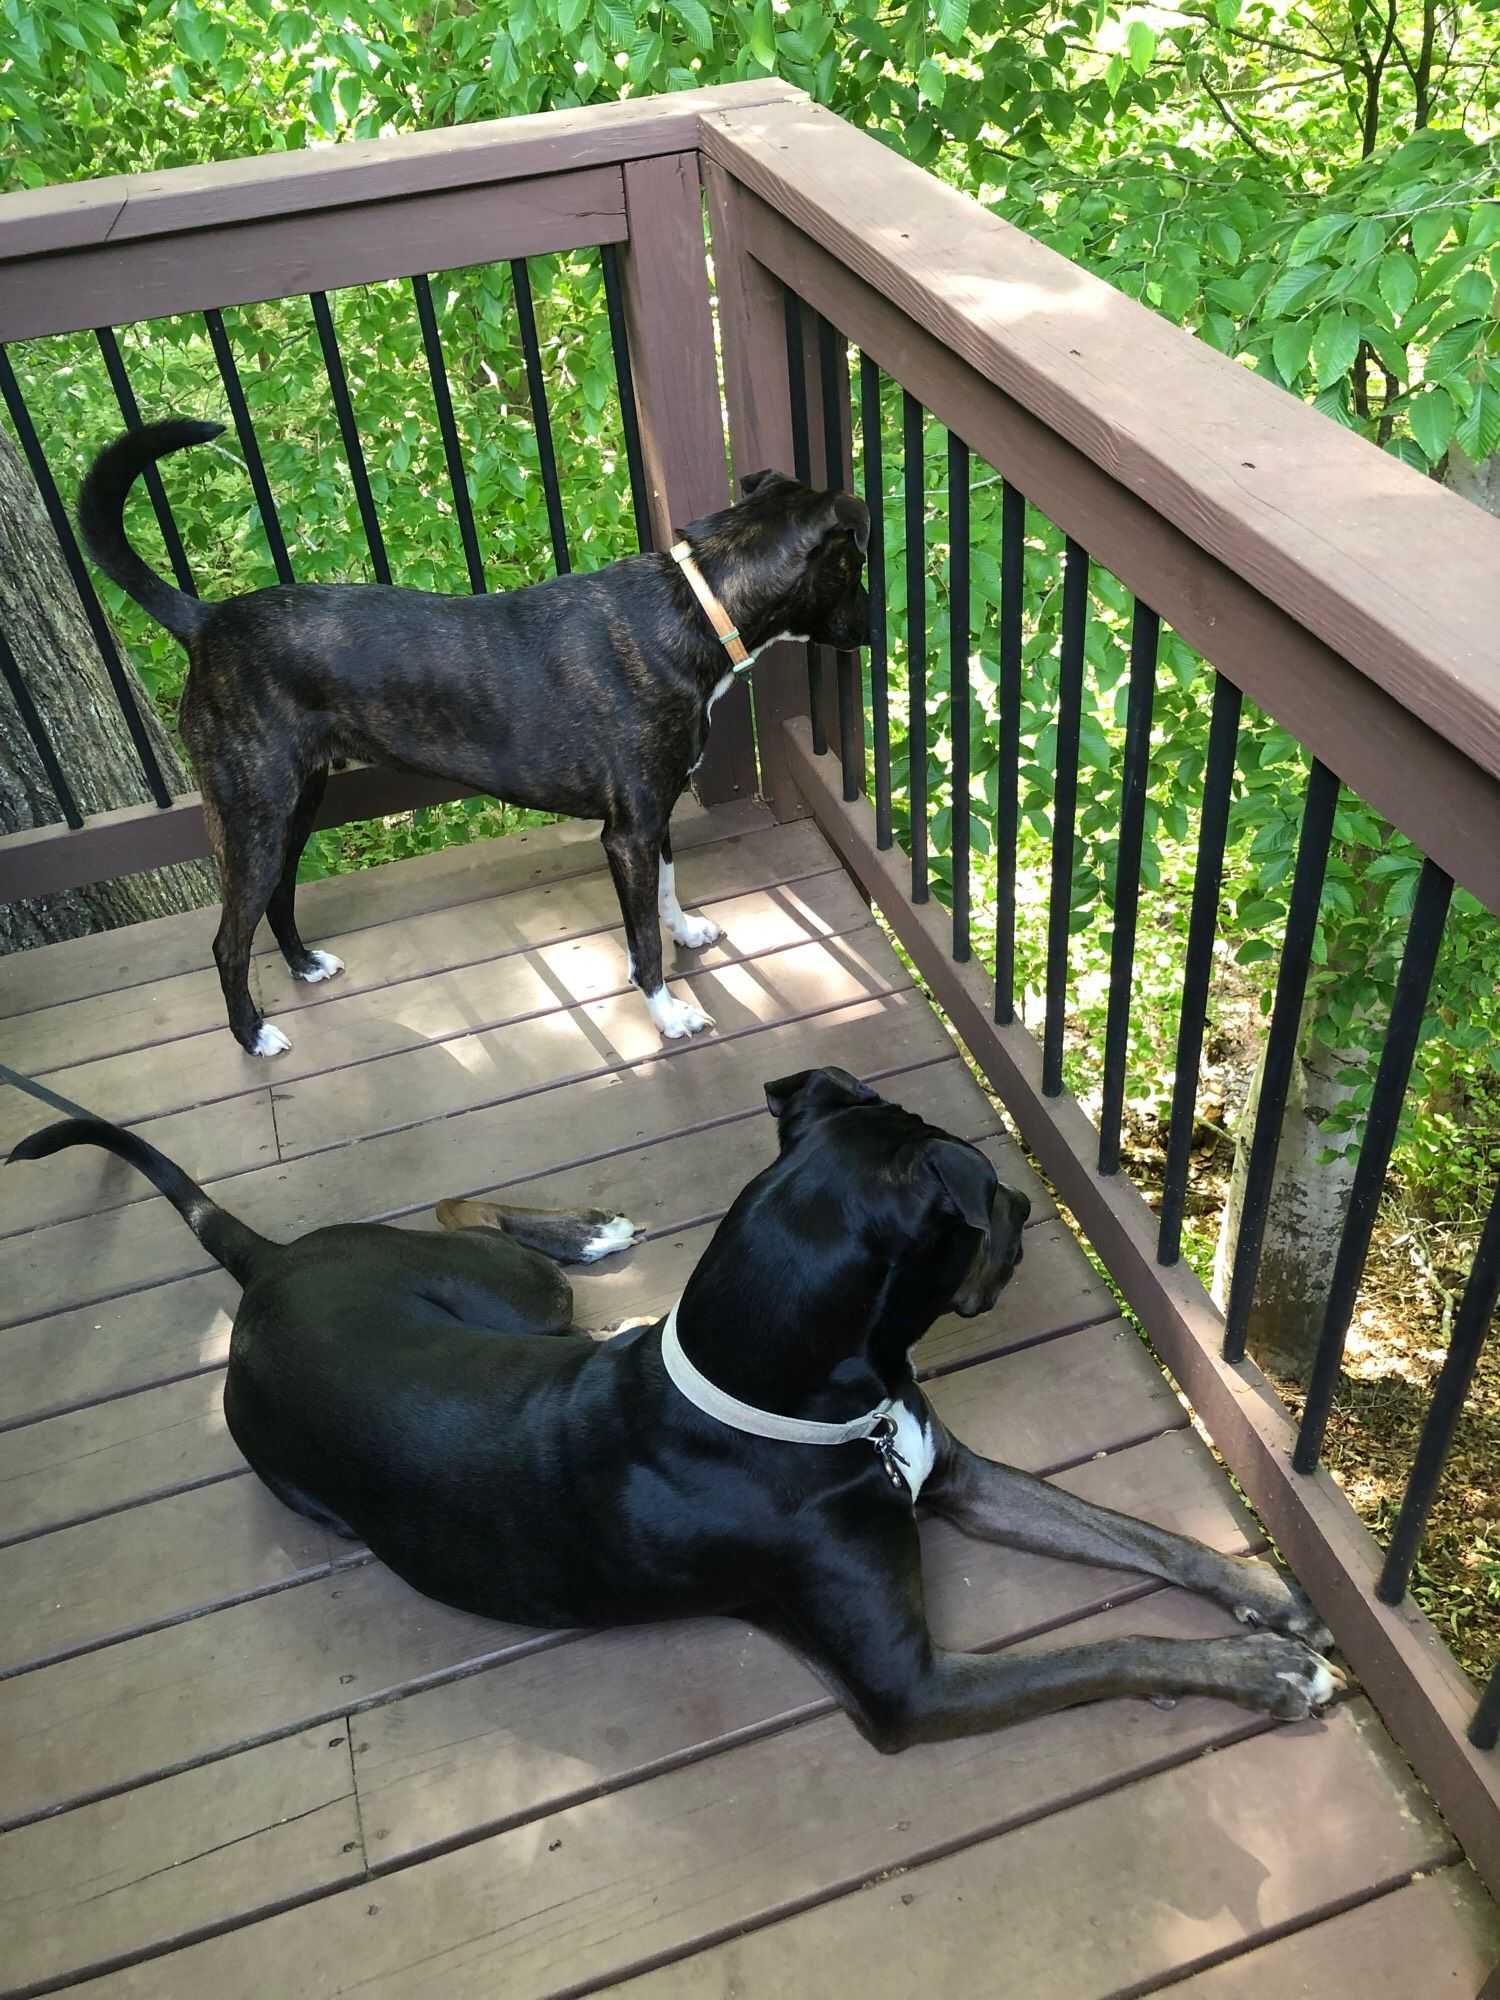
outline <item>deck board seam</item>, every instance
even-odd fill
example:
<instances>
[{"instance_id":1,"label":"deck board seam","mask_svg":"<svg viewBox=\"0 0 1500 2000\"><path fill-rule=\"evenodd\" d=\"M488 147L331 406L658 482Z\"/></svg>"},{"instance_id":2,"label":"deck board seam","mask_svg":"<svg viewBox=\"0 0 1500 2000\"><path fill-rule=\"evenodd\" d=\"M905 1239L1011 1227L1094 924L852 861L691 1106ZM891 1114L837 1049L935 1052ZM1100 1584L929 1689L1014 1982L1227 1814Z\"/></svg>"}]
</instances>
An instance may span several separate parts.
<instances>
[{"instance_id":1,"label":"deck board seam","mask_svg":"<svg viewBox=\"0 0 1500 2000\"><path fill-rule=\"evenodd\" d=\"M0 1535L0 1552L65 1530L91 1524L247 1475L253 1469L244 1463L136 1494L125 1499ZM980 1363L1001 1360L1122 1318L1112 1305L1110 1309L1081 1314L1018 1339L1005 1339L970 1350L950 1360L916 1370L917 1381L925 1383L948 1377ZM17 1419L4 1428L9 1431L30 1429L60 1414L78 1414L131 1396L149 1394L182 1381L225 1372L228 1361L220 1360L162 1383L146 1383L95 1402L76 1405L68 1412L45 1413L29 1419ZM678 1233L676 1227L652 1233L656 1237ZM1042 1217L1026 1227L1043 1226L1053 1218ZM25 1473L16 1475L18 1483L25 1481Z\"/></svg>"},{"instance_id":2,"label":"deck board seam","mask_svg":"<svg viewBox=\"0 0 1500 2000\"><path fill-rule=\"evenodd\" d=\"M547 876L540 882L534 878L509 889L487 888L449 900L432 901L363 923L349 922L336 933L341 936L358 934L385 926L403 924L450 909L462 909L477 902L496 901L597 875L607 875L607 866L596 852L580 844L579 855L590 854L589 865ZM706 837L696 838L692 829L705 823L695 820L674 834L675 843L682 852L702 852L717 845L777 830L779 824L767 814L763 818L747 819L747 823L706 832ZM117 986L103 987L77 998L86 999L133 991L156 982L161 976L153 974L138 980L129 980ZM4 1003L0 1001L0 1020L15 1021L71 1002L52 1000L6 1012ZM203 964L187 967L166 977L170 979L191 976L214 969L211 953L206 952ZM259 960L274 961L279 954L279 947L272 941L252 950L252 963ZM835 868L842 866L830 845L828 849ZM375 875L378 869L350 871L350 874ZM516 837L500 835L489 837L497 841ZM714 809L710 809L707 819L711 825ZM135 926L122 926L127 934ZM339 878L323 878L349 880L347 875Z\"/></svg>"},{"instance_id":3,"label":"deck board seam","mask_svg":"<svg viewBox=\"0 0 1500 2000\"><path fill-rule=\"evenodd\" d=\"M935 1863L985 1842L1001 1839L1072 1809L1184 1767L1210 1754L1221 1754L1287 1726L1270 1717L1246 1715L1240 1722L1226 1725L1223 1733L1174 1752L1166 1751L1123 1774L1083 1784L1071 1792L914 1851L873 1874L864 1870L802 1896L785 1896L765 1909L704 1931L687 1944L670 1946L591 1977L538 1991L534 2000L579 2000L725 1944L856 1894L898 1869L903 1873Z\"/></svg>"},{"instance_id":4,"label":"deck board seam","mask_svg":"<svg viewBox=\"0 0 1500 2000\"><path fill-rule=\"evenodd\" d=\"M506 1179L481 1186L455 1190L454 1198L471 1198L595 1164L614 1157L670 1143L683 1136L693 1136L766 1114L761 1106L752 1106L711 1119L704 1119L646 1139L639 1138L592 1153L554 1162ZM9 1331L35 1321L147 1291L165 1283L203 1274L218 1268L210 1259L155 1273L151 1277L101 1293L93 1293L49 1303L45 1312L24 1314L0 1322L0 1331ZM962 1064L963 1058L951 1044L948 1050L905 1063L869 1072L865 1080L874 1083L948 1063ZM430 1198L344 1220L390 1223L432 1207ZM68 1217L26 1232L39 1235L49 1228L68 1227L90 1217ZM462 1107L446 1116L458 1117L486 1107ZM864 1002L844 1002L844 1006L860 1005ZM363 1143L352 1139L350 1145Z\"/></svg>"},{"instance_id":5,"label":"deck board seam","mask_svg":"<svg viewBox=\"0 0 1500 2000\"><path fill-rule=\"evenodd\" d=\"M1449 1834L1449 1850L1444 1858L1426 1861L1319 1906L1315 1911L1269 1926L1259 1932L1173 1968L1167 1978L1142 1980L1110 1991L1098 2000L1146 2000L1147 1996L1166 1993L1203 1972L1248 1956L1283 1939L1309 1931L1325 1922L1374 1903L1406 1887L1416 1879L1464 1864L1463 1852Z\"/></svg>"},{"instance_id":6,"label":"deck board seam","mask_svg":"<svg viewBox=\"0 0 1500 2000\"><path fill-rule=\"evenodd\" d=\"M665 1753L598 1783L541 1800L528 1809L482 1822L383 1862L369 1862L354 1877L311 1886L302 1893L270 1901L258 1909L198 1928L163 1943L94 1962L54 1979L4 1993L0 2000L24 2000L161 1957L234 1930L243 1929L369 1883L376 1883L535 1822L619 1793L732 1750L775 1737L837 1712L838 1705L831 1695L822 1695L678 1752ZM1226 1749L1282 1726L1269 1717L1246 1716L1222 1735L1045 1802L1012 1818L903 1858L901 1869L922 1865L1172 1769L1213 1751ZM613 1973L575 1989L582 1994L692 1955L727 1938L761 1928L866 1886L869 1878L861 1875L789 1907L759 1913L718 1935L701 1935L685 1950L673 1949L656 1961ZM1108 1610L1154 1597L1172 1587L1158 1579L1131 1578L1105 1604L1081 1607L971 1648L977 1654L992 1654L1067 1630ZM341 1721L349 1741L356 1807L363 1839L363 1806L352 1749L352 1723L358 1714L405 1697L396 1694L305 1724L308 1730ZM100 1795L106 1798L240 1752L228 1750ZM96 1801L81 1798L44 1816L48 1818ZM557 1644L572 1643L587 1633L564 1631L554 1636ZM482 1673L504 1666L512 1653L473 1670ZM245 1751L276 1737L266 1737L240 1747Z\"/></svg>"},{"instance_id":7,"label":"deck board seam","mask_svg":"<svg viewBox=\"0 0 1500 2000\"><path fill-rule=\"evenodd\" d=\"M336 1707L114 1786L7 1819L0 1815L0 1834L200 1766L374 1707L386 1706L434 1685L445 1685L552 1645L568 1644L587 1636L590 1628L556 1628L508 1644L493 1655L396 1684L356 1704ZM380 1559L362 1546L322 1567L154 1621L79 1644L72 1649L0 1670L0 1684L155 1634L376 1564ZM1034 1469L1033 1476L1047 1481L1081 1465L1110 1459L1188 1427L1175 1424ZM1044 1622L974 1651L993 1651L1086 1617L1126 1600L1134 1573L1121 1570L1126 1596L1113 1591L1105 1604L1076 1610L1056 1621Z\"/></svg>"},{"instance_id":8,"label":"deck board seam","mask_svg":"<svg viewBox=\"0 0 1500 2000\"><path fill-rule=\"evenodd\" d=\"M201 1186L217 1186L277 1164L291 1164L466 1115L525 1100L577 1084L732 1044L772 1029L798 1025L826 1014L916 989L906 977L899 983L885 983L853 999L844 998L715 1034L711 1039L690 1038L635 1056L612 1061L457 1106L431 1116L411 1118L288 1153L283 1150L274 1117L275 1090L291 1091L325 1074L337 1074L358 1064L336 1065L289 1079L286 1085L256 1084L248 1090L159 1113L148 1113L128 1121L112 1121L127 1127L146 1126L222 1103L235 1104L256 1097L263 1089L270 1094L279 1157L277 1161L254 1161L201 1176ZM83 1212L0 1229L0 1241L8 1241L89 1217L118 1213L153 1198L149 1186L138 1193ZM504 1018L492 1026L497 1029L585 1010L593 1001ZM462 1029L454 1035L420 1042L367 1060L397 1059L472 1033L492 1032L488 1027ZM847 937L878 929L867 923L840 935ZM615 994L598 996L605 1000L634 989L622 988ZM759 957L779 956L780 952L769 952Z\"/></svg>"},{"instance_id":9,"label":"deck board seam","mask_svg":"<svg viewBox=\"0 0 1500 2000\"><path fill-rule=\"evenodd\" d=\"M0 1420L0 1435L84 1412L223 1371L227 1361L217 1359L99 1392L95 1395L46 1406ZM728 1206L641 1230L636 1246L717 1224L727 1212ZM1034 1213L1022 1227L1028 1231L1058 1221L1054 1213ZM969 1143L981 1145L1006 1135L984 1131L961 1135ZM21 1331L28 1325L39 1325L55 1315L50 1311L13 1324L7 1331ZM154 1281L142 1290L188 1281L180 1276ZM944 1366L925 1371L923 1380L949 1371ZM1082 1320L1058 1331L1076 1331L1093 1322ZM1036 1342L1024 1340L1012 1344L1017 1351ZM118 1296L136 1296L129 1292Z\"/></svg>"},{"instance_id":10,"label":"deck board seam","mask_svg":"<svg viewBox=\"0 0 1500 2000\"><path fill-rule=\"evenodd\" d=\"M517 944L508 949L363 984L330 984L302 995L292 1013L297 1019L315 1009L422 982L530 956L538 957L557 949L615 933L619 924L604 924L542 942ZM587 996L467 1023L464 1027L415 1040L404 1046L328 1062L288 1079L297 1083L445 1042L620 998L635 989L627 982ZM672 977L690 979L879 928L867 909L850 922L813 932L799 942L768 945L758 950L739 952L730 943L725 955L715 962L672 970ZM51 1083L106 1062L221 1034L224 1023L217 1021L115 1050L36 1068L34 1078ZM252 1076L241 1086L168 1107L112 1120L123 1127L131 1127L274 1088ZM840 871L834 866L764 883L753 883L708 899L719 904L821 880Z\"/></svg>"}]
</instances>

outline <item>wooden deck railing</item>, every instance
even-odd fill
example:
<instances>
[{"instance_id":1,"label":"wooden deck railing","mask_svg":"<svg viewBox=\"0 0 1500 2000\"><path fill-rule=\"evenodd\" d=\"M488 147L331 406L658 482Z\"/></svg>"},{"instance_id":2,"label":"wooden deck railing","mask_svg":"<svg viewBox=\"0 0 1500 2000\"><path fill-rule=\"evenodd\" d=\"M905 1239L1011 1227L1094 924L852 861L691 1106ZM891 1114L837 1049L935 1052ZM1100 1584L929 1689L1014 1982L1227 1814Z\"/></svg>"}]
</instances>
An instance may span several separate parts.
<instances>
[{"instance_id":1,"label":"wooden deck railing","mask_svg":"<svg viewBox=\"0 0 1500 2000\"><path fill-rule=\"evenodd\" d=\"M899 936L1079 1221L1492 1888L1500 1888L1499 1681L1483 1709L1436 1633L1404 1593L1411 1554L1386 1561L1317 1457L1327 1408L1453 883L1500 911L1500 525L1031 241L788 89L733 88L0 200L0 342L585 245L614 245L628 337L616 340L623 404L638 407L642 538L722 502L728 490L702 208L706 191L729 448L736 474L774 464L852 479L851 348L864 427L859 462L880 516L880 386L901 385L909 443L928 415L949 431L951 686L968 675L966 495L971 454L1003 479L994 969L974 958L969 909L969 706L955 704L951 737L951 913L929 896L922 688L909 705L914 787L909 854L893 845L891 717L881 593L867 692L852 657L826 663L780 646L755 669L754 726L742 687L718 707L702 789L709 802L760 789L783 819L812 813ZM1242 1347L1286 1079L1293 1053L1339 786L1355 792L1427 856L1306 1420L1299 1432ZM1242 701L1255 704L1308 750L1312 769L1261 1098L1263 1140L1253 1156L1228 1323L1181 1258L1178 1228L1224 857L1224 826ZM1119 1172L1119 1126L1150 694L1163 623L1216 672L1162 1220ZM1092 564L1135 594L1132 722L1124 757L1102 1130L1062 1087L1083 601ZM1021 527L1027 503L1067 536L1046 1008L1040 1043L1018 1022L1014 976ZM0 894L31 894L206 851L194 799L0 841ZM1417 1531L1500 1286L1500 1209L1490 1211L1407 1502ZM327 820L387 810L443 789L358 771L330 789ZM909 548L913 633L924 572ZM921 538L921 474L906 517Z\"/></svg>"}]
</instances>

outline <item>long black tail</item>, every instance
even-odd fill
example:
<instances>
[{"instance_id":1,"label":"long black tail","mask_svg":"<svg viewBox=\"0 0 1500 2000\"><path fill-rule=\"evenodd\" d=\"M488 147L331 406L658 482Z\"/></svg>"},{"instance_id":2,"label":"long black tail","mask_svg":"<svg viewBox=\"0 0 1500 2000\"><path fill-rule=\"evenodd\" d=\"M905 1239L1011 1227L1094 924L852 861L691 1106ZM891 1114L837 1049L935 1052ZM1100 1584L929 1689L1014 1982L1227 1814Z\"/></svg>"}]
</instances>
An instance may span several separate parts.
<instances>
[{"instance_id":1,"label":"long black tail","mask_svg":"<svg viewBox=\"0 0 1500 2000\"><path fill-rule=\"evenodd\" d=\"M45 1127L20 1141L8 1156L11 1162L44 1158L75 1145L92 1144L104 1148L140 1171L175 1206L202 1245L243 1287L280 1248L219 1207L184 1171L141 1137L97 1118L70 1118Z\"/></svg>"},{"instance_id":2,"label":"long black tail","mask_svg":"<svg viewBox=\"0 0 1500 2000\"><path fill-rule=\"evenodd\" d=\"M213 608L175 587L151 569L129 543L124 530L124 508L129 489L146 468L163 457L221 435L223 424L173 417L124 434L97 456L83 482L78 499L78 521L85 546L100 569L174 635L185 640L201 627Z\"/></svg>"}]
</instances>

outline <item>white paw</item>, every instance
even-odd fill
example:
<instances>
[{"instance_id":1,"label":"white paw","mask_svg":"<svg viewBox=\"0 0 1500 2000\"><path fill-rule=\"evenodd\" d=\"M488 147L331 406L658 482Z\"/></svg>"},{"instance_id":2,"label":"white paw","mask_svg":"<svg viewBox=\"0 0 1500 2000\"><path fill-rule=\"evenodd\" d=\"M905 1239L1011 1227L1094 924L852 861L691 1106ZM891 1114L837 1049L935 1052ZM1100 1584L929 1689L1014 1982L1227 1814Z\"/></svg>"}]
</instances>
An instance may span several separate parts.
<instances>
[{"instance_id":1,"label":"white paw","mask_svg":"<svg viewBox=\"0 0 1500 2000\"><path fill-rule=\"evenodd\" d=\"M1309 1652L1307 1664L1301 1671L1282 1671L1277 1674L1278 1679L1288 1684L1304 1696L1313 1712L1320 1710L1328 1704L1337 1690L1344 1685L1343 1676L1322 1656L1314 1652Z\"/></svg>"},{"instance_id":2,"label":"white paw","mask_svg":"<svg viewBox=\"0 0 1500 2000\"><path fill-rule=\"evenodd\" d=\"M331 978L344 970L344 962L333 954L314 948L309 954L314 963L311 969L293 975L305 983L318 983Z\"/></svg>"},{"instance_id":3,"label":"white paw","mask_svg":"<svg viewBox=\"0 0 1500 2000\"><path fill-rule=\"evenodd\" d=\"M673 1039L687 1037L713 1025L712 1018L694 1003L677 999L664 986L655 993L648 996L648 1004L653 1020L664 1038Z\"/></svg>"},{"instance_id":4,"label":"white paw","mask_svg":"<svg viewBox=\"0 0 1500 2000\"><path fill-rule=\"evenodd\" d=\"M677 921L670 924L671 935L678 945L694 950L701 949L717 941L721 934L719 927L706 918L680 914Z\"/></svg>"},{"instance_id":5,"label":"white paw","mask_svg":"<svg viewBox=\"0 0 1500 2000\"><path fill-rule=\"evenodd\" d=\"M638 1232L635 1224L626 1216L615 1216L603 1224L583 1245L579 1254L584 1261L595 1261L627 1247L634 1242Z\"/></svg>"},{"instance_id":6,"label":"white paw","mask_svg":"<svg viewBox=\"0 0 1500 2000\"><path fill-rule=\"evenodd\" d=\"M250 1053L259 1058L269 1058L289 1050L291 1046L289 1039L279 1028L267 1022L262 1022Z\"/></svg>"}]
</instances>

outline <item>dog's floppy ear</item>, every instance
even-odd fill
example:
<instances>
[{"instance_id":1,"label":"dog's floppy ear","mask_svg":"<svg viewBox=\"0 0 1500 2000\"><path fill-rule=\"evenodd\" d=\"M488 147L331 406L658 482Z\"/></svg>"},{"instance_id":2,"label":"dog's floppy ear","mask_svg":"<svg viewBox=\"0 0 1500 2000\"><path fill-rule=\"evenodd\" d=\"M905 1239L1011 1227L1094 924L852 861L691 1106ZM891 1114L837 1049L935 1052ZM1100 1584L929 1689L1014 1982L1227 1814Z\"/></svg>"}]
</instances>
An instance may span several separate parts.
<instances>
[{"instance_id":1,"label":"dog's floppy ear","mask_svg":"<svg viewBox=\"0 0 1500 2000\"><path fill-rule=\"evenodd\" d=\"M865 503L856 496L837 490L825 495L821 506L807 524L806 533L809 547L815 547L831 534L841 531L851 534L861 555L867 554L870 535L870 512Z\"/></svg>"},{"instance_id":2,"label":"dog's floppy ear","mask_svg":"<svg viewBox=\"0 0 1500 2000\"><path fill-rule=\"evenodd\" d=\"M739 483L742 496L747 498L751 496L763 486L772 481L787 481L789 476L775 469L767 469L744 475Z\"/></svg>"},{"instance_id":3,"label":"dog's floppy ear","mask_svg":"<svg viewBox=\"0 0 1500 2000\"><path fill-rule=\"evenodd\" d=\"M993 1165L972 1147L951 1139L943 1139L932 1144L927 1157L929 1165L952 1205L963 1221L979 1231L987 1243L991 1234L993 1209L998 1187L998 1176Z\"/></svg>"},{"instance_id":4,"label":"dog's floppy ear","mask_svg":"<svg viewBox=\"0 0 1500 2000\"><path fill-rule=\"evenodd\" d=\"M769 1083L764 1086L767 1105L785 1136L788 1130L788 1120L795 1115L799 1124L829 1111L880 1101L878 1094L846 1071L835 1067L826 1067L798 1073Z\"/></svg>"}]
</instances>

